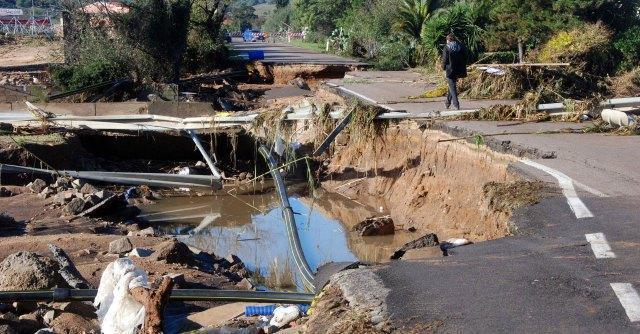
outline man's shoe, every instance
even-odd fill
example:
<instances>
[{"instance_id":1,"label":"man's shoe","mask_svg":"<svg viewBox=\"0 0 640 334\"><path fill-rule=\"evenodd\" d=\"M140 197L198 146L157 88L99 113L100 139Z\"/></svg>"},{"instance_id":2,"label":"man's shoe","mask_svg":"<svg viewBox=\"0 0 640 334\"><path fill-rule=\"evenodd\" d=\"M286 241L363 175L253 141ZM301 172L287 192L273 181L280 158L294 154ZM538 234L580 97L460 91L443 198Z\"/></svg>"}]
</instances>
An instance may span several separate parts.
<instances>
[{"instance_id":1,"label":"man's shoe","mask_svg":"<svg viewBox=\"0 0 640 334\"><path fill-rule=\"evenodd\" d=\"M445 104L445 107L447 110L450 109L450 104Z\"/></svg>"}]
</instances>

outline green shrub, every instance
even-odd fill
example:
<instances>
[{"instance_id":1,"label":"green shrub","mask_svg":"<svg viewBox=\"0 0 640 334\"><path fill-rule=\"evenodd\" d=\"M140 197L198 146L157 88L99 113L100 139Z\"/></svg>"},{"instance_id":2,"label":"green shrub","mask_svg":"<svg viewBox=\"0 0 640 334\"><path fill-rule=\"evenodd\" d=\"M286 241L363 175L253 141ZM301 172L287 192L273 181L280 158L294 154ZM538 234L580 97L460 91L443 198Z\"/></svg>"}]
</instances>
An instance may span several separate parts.
<instances>
[{"instance_id":1,"label":"green shrub","mask_svg":"<svg viewBox=\"0 0 640 334\"><path fill-rule=\"evenodd\" d=\"M97 58L91 61L69 65L61 65L52 69L51 73L54 84L68 90L76 89L91 85L109 81L117 79L129 77L129 68L126 63L121 63L111 60L105 60Z\"/></svg>"},{"instance_id":2,"label":"green shrub","mask_svg":"<svg viewBox=\"0 0 640 334\"><path fill-rule=\"evenodd\" d=\"M613 67L613 63L611 55L611 38L612 34L609 28L600 23L593 24L585 24L568 31L559 31L540 48L536 57L538 62L568 62L582 69L596 73L605 73Z\"/></svg>"},{"instance_id":3,"label":"green shrub","mask_svg":"<svg viewBox=\"0 0 640 334\"><path fill-rule=\"evenodd\" d=\"M375 69L386 71L407 69L412 63L412 55L414 50L409 46L402 42L398 41L396 42L392 42L382 45L379 50L374 63Z\"/></svg>"},{"instance_id":4,"label":"green shrub","mask_svg":"<svg viewBox=\"0 0 640 334\"><path fill-rule=\"evenodd\" d=\"M620 69L627 70L632 68L640 64L640 26L636 25L622 33L614 40L614 48L620 53L622 60L619 66Z\"/></svg>"},{"instance_id":5,"label":"green shrub","mask_svg":"<svg viewBox=\"0 0 640 334\"><path fill-rule=\"evenodd\" d=\"M423 42L431 56L434 60L438 59L439 53L446 41L446 37L449 33L453 33L466 47L470 59L477 59L477 57L484 47L483 40L485 31L484 26L487 14L487 8L481 3L458 2L452 6L437 12L426 24Z\"/></svg>"}]
</instances>

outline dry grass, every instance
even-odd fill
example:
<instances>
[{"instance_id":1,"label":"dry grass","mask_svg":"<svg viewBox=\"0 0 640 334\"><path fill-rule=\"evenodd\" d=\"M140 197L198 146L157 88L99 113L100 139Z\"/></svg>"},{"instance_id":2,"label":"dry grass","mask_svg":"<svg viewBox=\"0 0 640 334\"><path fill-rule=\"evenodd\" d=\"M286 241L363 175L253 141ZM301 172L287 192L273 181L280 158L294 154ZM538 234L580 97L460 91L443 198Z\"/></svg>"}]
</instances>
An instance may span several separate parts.
<instances>
[{"instance_id":1,"label":"dry grass","mask_svg":"<svg viewBox=\"0 0 640 334\"><path fill-rule=\"evenodd\" d=\"M293 272L289 261L284 261L284 263L280 263L276 257L268 269L268 274L265 278L265 285L270 288L275 289L286 289L295 288L296 286Z\"/></svg>"},{"instance_id":2,"label":"dry grass","mask_svg":"<svg viewBox=\"0 0 640 334\"><path fill-rule=\"evenodd\" d=\"M412 96L408 98L410 99L433 98L441 97L446 95L448 91L448 86L445 84L441 84L430 90L428 90L422 94L418 96Z\"/></svg>"},{"instance_id":3,"label":"dry grass","mask_svg":"<svg viewBox=\"0 0 640 334\"><path fill-rule=\"evenodd\" d=\"M541 47L537 55L537 60L541 62L570 62L576 65L595 60L594 57L600 57L602 53L605 53L610 43L612 33L607 27L600 23L586 24L568 31L559 32Z\"/></svg>"},{"instance_id":4,"label":"dry grass","mask_svg":"<svg viewBox=\"0 0 640 334\"><path fill-rule=\"evenodd\" d=\"M613 78L612 79L612 90L616 97L640 96L640 66L633 69Z\"/></svg>"}]
</instances>

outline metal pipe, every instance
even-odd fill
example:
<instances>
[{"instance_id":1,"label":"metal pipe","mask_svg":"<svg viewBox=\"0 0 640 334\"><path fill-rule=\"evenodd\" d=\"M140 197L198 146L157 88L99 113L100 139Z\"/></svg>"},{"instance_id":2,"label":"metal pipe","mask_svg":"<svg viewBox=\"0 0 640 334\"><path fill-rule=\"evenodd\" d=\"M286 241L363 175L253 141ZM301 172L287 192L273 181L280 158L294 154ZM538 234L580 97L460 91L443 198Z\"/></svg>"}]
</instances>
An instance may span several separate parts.
<instances>
[{"instance_id":1,"label":"metal pipe","mask_svg":"<svg viewBox=\"0 0 640 334\"><path fill-rule=\"evenodd\" d=\"M221 179L222 177L220 173L215 166L215 165L211 158L206 151L202 145L198 136L193 130L186 130L186 131L194 142L196 146L207 163L215 179Z\"/></svg>"},{"instance_id":2,"label":"metal pipe","mask_svg":"<svg viewBox=\"0 0 640 334\"><path fill-rule=\"evenodd\" d=\"M283 212L283 218L285 222L290 246L295 261L302 275L302 278L306 286L312 290L315 290L314 275L304 255L301 244L295 221L295 218L286 192L286 188L282 177L279 171L275 160L267 148L263 145L261 145L259 151L266 161L275 184L282 208Z\"/></svg>"},{"instance_id":3,"label":"metal pipe","mask_svg":"<svg viewBox=\"0 0 640 334\"><path fill-rule=\"evenodd\" d=\"M157 187L180 188L192 188L190 187L221 189L223 184L220 181L210 176L198 175L183 175L171 174L149 173L131 173L107 172L85 171L55 171L29 167L0 164L2 172L19 173L31 173L42 174L52 176L60 174L73 178L103 182L130 185L145 185Z\"/></svg>"},{"instance_id":4,"label":"metal pipe","mask_svg":"<svg viewBox=\"0 0 640 334\"><path fill-rule=\"evenodd\" d=\"M299 304L310 304L315 296L314 294L304 293L267 292L251 291L227 290L200 289L174 289L168 299L175 301L234 301ZM51 290L29 291L4 291L0 292L0 303L15 302L56 302L79 301L91 301L96 297L97 290L93 289L70 289L58 288Z\"/></svg>"}]
</instances>

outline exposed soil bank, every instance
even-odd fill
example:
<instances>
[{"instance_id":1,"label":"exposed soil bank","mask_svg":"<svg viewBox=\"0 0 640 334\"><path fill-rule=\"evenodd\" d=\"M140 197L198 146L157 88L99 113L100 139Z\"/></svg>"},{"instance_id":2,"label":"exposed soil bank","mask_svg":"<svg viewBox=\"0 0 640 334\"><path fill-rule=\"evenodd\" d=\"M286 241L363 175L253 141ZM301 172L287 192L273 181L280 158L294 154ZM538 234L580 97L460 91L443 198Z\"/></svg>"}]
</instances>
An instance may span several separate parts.
<instances>
[{"instance_id":1,"label":"exposed soil bank","mask_svg":"<svg viewBox=\"0 0 640 334\"><path fill-rule=\"evenodd\" d=\"M327 190L340 193L390 214L398 227L406 229L413 227L420 233L435 233L442 239L453 237L464 237L474 241L480 241L499 238L509 234L508 223L510 212L502 206L497 206L483 187L491 182L510 183L517 180L506 170L510 159L467 143L458 141L437 143L441 139L451 139L449 135L428 129L423 130L414 123L403 123L389 127L383 135L366 143L366 147L358 147L347 140L340 140L330 161L323 187Z\"/></svg>"}]
</instances>

